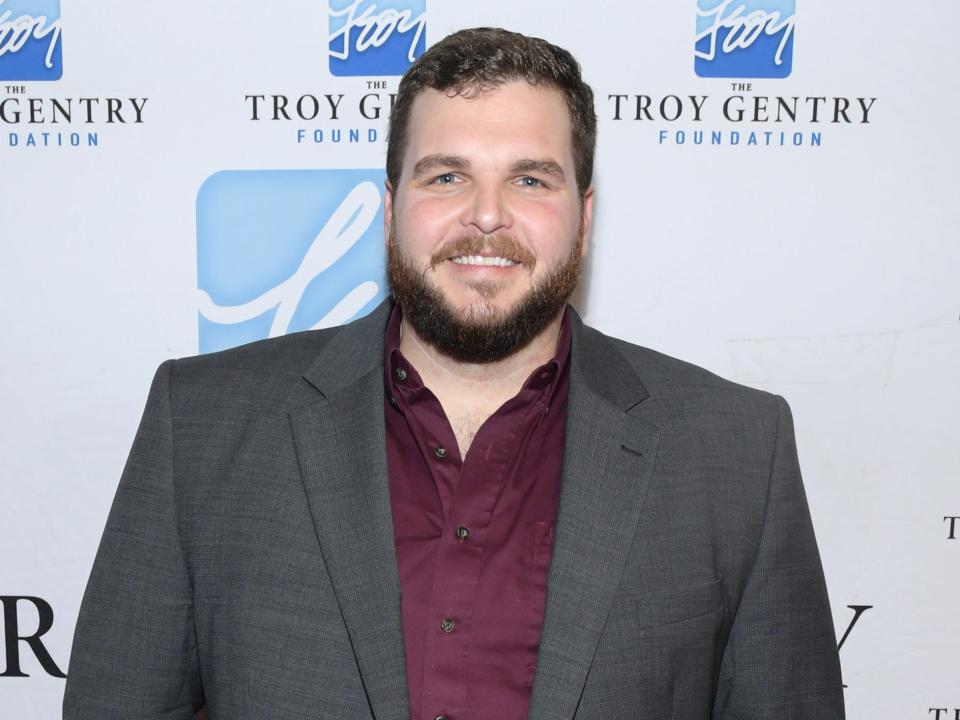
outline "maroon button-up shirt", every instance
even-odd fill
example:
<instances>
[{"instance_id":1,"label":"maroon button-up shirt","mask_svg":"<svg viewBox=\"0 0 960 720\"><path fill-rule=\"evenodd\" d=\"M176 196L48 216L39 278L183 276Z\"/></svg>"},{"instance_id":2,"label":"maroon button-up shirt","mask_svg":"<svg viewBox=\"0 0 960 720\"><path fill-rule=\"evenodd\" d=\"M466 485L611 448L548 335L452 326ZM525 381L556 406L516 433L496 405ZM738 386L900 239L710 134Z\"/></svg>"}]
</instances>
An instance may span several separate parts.
<instances>
[{"instance_id":1,"label":"maroon button-up shirt","mask_svg":"<svg viewBox=\"0 0 960 720\"><path fill-rule=\"evenodd\" d=\"M395 305L385 338L386 443L396 550L402 594L401 609L412 720L431 720L441 715L453 720L520 720L527 717L541 633L560 486L569 382L570 312L565 313L556 357L533 372L517 395L500 407L479 429L464 460L460 457L452 428L440 404L399 350L401 312Z\"/></svg>"}]
</instances>

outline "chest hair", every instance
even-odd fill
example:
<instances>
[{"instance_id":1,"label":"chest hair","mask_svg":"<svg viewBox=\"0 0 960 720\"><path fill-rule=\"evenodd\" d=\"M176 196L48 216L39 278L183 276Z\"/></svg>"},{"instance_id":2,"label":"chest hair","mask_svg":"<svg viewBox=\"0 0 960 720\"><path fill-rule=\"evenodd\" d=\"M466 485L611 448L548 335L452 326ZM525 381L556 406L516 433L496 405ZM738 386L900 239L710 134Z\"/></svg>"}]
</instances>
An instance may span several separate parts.
<instances>
[{"instance_id":1,"label":"chest hair","mask_svg":"<svg viewBox=\"0 0 960 720\"><path fill-rule=\"evenodd\" d=\"M468 452L479 429L492 413L482 409L459 409L447 415L457 442L461 459L465 459Z\"/></svg>"}]
</instances>

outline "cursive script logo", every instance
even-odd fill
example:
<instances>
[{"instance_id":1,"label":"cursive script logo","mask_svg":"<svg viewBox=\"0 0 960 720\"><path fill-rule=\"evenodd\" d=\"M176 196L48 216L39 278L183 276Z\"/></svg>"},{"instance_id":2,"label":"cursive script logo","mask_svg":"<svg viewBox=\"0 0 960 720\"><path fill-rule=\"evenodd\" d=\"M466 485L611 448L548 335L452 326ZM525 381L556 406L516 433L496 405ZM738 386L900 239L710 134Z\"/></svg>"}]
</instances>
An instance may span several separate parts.
<instances>
[{"instance_id":1,"label":"cursive script logo","mask_svg":"<svg viewBox=\"0 0 960 720\"><path fill-rule=\"evenodd\" d=\"M336 75L400 75L425 48L426 13L424 0L408 2L405 7L397 8L397 2L390 3L393 7L380 7L370 0L353 0L343 7L334 7L341 3L333 0L330 9L329 55L331 72Z\"/></svg>"},{"instance_id":2,"label":"cursive script logo","mask_svg":"<svg viewBox=\"0 0 960 720\"><path fill-rule=\"evenodd\" d=\"M698 43L705 38L709 40L709 48L706 52L696 51L697 56L709 61L715 58L718 35L722 29L727 29L728 33L721 44L722 52L729 53L739 49L749 48L763 34L774 36L783 33L774 58L775 64L782 65L784 50L793 32L795 21L795 14L785 17L778 11L767 12L761 9L757 9L744 15L747 6L738 3L729 13L724 13L734 4L734 0L723 0L714 8L706 11L698 7L698 17L712 18L712 24L698 33L696 39Z\"/></svg>"},{"instance_id":3,"label":"cursive script logo","mask_svg":"<svg viewBox=\"0 0 960 720\"><path fill-rule=\"evenodd\" d=\"M795 0L699 0L697 11L697 29L695 45L696 70L698 75L706 77L787 77L792 65L792 51L795 26Z\"/></svg>"},{"instance_id":4,"label":"cursive script logo","mask_svg":"<svg viewBox=\"0 0 960 720\"><path fill-rule=\"evenodd\" d=\"M54 65L54 55L61 32L61 22L59 17L52 21L45 15L34 15L23 14L13 17L13 12L8 8L3 7L6 0L0 0L0 57L19 53L32 38L41 41L49 38L44 61L45 68L52 69Z\"/></svg>"},{"instance_id":5,"label":"cursive script logo","mask_svg":"<svg viewBox=\"0 0 960 720\"><path fill-rule=\"evenodd\" d=\"M317 170L309 171L231 171L214 174L198 193L198 280L197 300L200 317L200 348L203 353L295 331L337 326L356 318L385 296L384 257L382 233L381 171Z\"/></svg>"},{"instance_id":6,"label":"cursive script logo","mask_svg":"<svg viewBox=\"0 0 960 720\"><path fill-rule=\"evenodd\" d=\"M340 28L330 35L331 54L338 59L348 59L350 55L350 42L351 32L354 27L359 28L355 44L356 52L363 52L371 47L379 47L385 44L395 32L404 33L415 30L408 47L407 58L412 63L416 58L415 51L426 25L426 13L422 12L415 18L411 9L397 10L388 7L375 16L376 4L370 4L358 16L357 12L364 0L357 0L342 10L330 10L331 18L346 17ZM335 42L340 42L343 46L338 52L332 49Z\"/></svg>"},{"instance_id":7,"label":"cursive script logo","mask_svg":"<svg viewBox=\"0 0 960 720\"><path fill-rule=\"evenodd\" d=\"M289 330L291 321L309 284L337 261L360 240L372 223L380 203L380 197L375 185L369 181L358 185L351 191L317 235L298 268L288 279L249 302L232 306L218 306L204 290L199 289L199 310L208 320L223 324L232 324L250 320L270 310L276 310L268 337L281 336ZM311 328L316 329L338 325L350 319L378 294L379 288L376 282L365 282L354 288L317 322Z\"/></svg>"}]
</instances>

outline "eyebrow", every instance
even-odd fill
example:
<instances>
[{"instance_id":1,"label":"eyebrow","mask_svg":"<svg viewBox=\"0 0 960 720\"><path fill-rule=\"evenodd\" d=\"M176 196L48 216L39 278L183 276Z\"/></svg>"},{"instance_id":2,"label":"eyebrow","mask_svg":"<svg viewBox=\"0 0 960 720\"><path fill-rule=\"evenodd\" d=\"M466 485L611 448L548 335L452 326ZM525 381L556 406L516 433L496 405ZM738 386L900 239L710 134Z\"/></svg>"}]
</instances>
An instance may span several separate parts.
<instances>
[{"instance_id":1,"label":"eyebrow","mask_svg":"<svg viewBox=\"0 0 960 720\"><path fill-rule=\"evenodd\" d=\"M557 183L566 184L566 178L562 168L558 162L550 159L525 159L515 162L511 167L511 172L516 173L530 173L543 174L552 177Z\"/></svg>"},{"instance_id":2,"label":"eyebrow","mask_svg":"<svg viewBox=\"0 0 960 720\"><path fill-rule=\"evenodd\" d=\"M417 161L413 167L412 176L414 180L439 169L454 170L461 170L469 168L470 164L468 160L462 156L438 154L433 154L424 157Z\"/></svg>"},{"instance_id":3,"label":"eyebrow","mask_svg":"<svg viewBox=\"0 0 960 720\"><path fill-rule=\"evenodd\" d=\"M470 168L470 162L463 156L440 154L431 154L422 158L415 163L412 172L413 179L418 179L430 173L440 170L465 170ZM510 173L530 173L547 175L559 184L566 184L566 177L559 163L551 159L522 159L513 163L510 168Z\"/></svg>"}]
</instances>

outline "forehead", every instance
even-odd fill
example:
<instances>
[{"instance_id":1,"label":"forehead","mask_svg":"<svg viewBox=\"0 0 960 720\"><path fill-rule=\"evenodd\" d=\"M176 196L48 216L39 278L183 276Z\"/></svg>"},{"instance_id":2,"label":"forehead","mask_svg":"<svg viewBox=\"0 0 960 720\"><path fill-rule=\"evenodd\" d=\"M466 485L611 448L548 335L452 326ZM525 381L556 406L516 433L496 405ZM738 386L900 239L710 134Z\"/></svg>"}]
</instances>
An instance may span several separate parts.
<instances>
[{"instance_id":1,"label":"forehead","mask_svg":"<svg viewBox=\"0 0 960 720\"><path fill-rule=\"evenodd\" d=\"M405 171L424 156L437 153L454 154L469 158L506 161L521 158L548 156L572 172L572 127L569 110L562 92L551 86L535 86L519 79L486 91L454 96L432 89L421 91L412 104L404 162Z\"/></svg>"}]
</instances>

